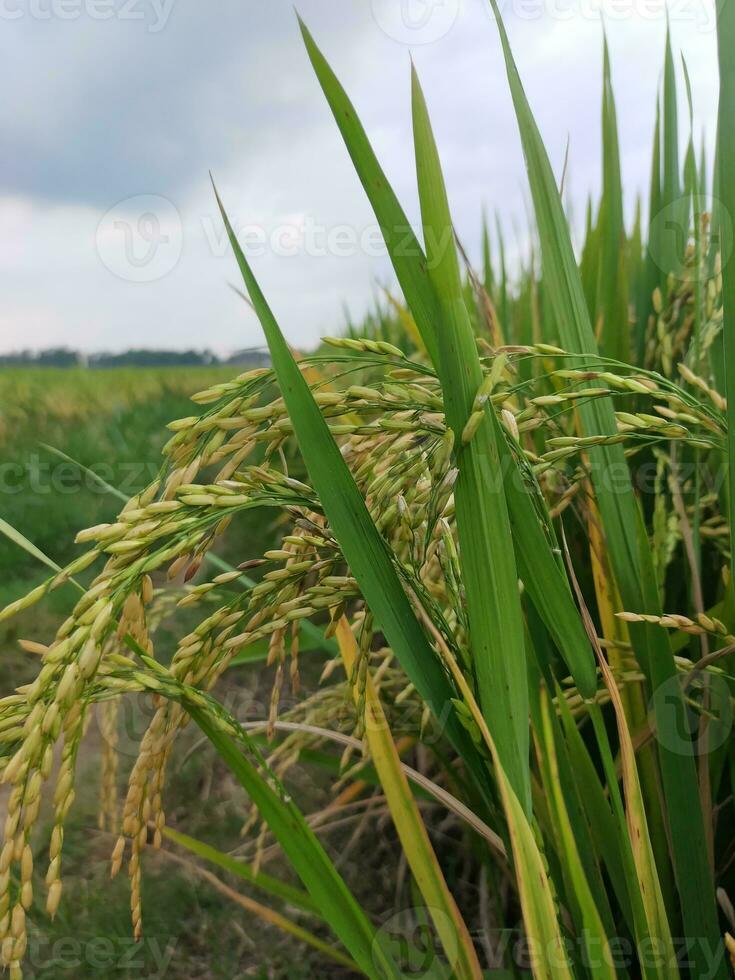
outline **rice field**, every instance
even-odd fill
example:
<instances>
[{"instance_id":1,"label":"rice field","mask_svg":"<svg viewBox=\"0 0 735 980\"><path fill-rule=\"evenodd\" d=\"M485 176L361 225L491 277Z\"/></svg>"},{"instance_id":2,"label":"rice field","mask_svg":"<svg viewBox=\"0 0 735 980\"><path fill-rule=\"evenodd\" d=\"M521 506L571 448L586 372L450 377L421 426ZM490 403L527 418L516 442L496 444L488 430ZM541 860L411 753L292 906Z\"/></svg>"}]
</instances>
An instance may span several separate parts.
<instances>
[{"instance_id":1,"label":"rice field","mask_svg":"<svg viewBox=\"0 0 735 980\"><path fill-rule=\"evenodd\" d=\"M114 369L101 371L63 368L13 368L0 369L0 492L2 496L2 517L34 540L37 546L59 561L68 560L74 552L73 535L88 520L107 519L115 513L115 504L95 479L45 447L65 453L129 495L147 485L158 471L167 421L185 410L190 393L201 385L228 377L229 369L216 368ZM0 567L4 578L20 579L37 571L36 562L3 539L0 543Z\"/></svg>"},{"instance_id":2,"label":"rice field","mask_svg":"<svg viewBox=\"0 0 735 980\"><path fill-rule=\"evenodd\" d=\"M156 473L115 500L114 514L80 523L74 553L46 554L26 526L5 527L16 548L46 565L32 589L4 607L1 623L23 622L17 641L36 669L0 701L0 767L8 801L0 868L1 953L13 980L24 975L29 940L40 923L65 915L67 843L92 718L98 729L99 831L116 890L125 885L131 936L142 945L161 919L147 882L165 888L183 866L217 896L226 937L210 954L268 975L307 975L384 977L727 978L735 961L732 720L735 619L731 566L735 481L735 275L730 260L735 193L735 7L719 9L721 97L717 159L708 165L692 130L681 158L677 91L689 82L667 42L652 150L650 189L631 226L625 225L613 76L606 46L602 51L602 196L589 207L583 248L575 253L558 186L518 73L499 11L493 2L528 174L535 224L535 246L518 271L507 269L502 231L482 225L483 264L474 270L455 246L449 198L420 78L411 73L412 131L422 229L406 244L407 220L344 88L305 24L301 26L309 59L384 235L399 287L380 312L304 357L291 352L227 217L227 192L214 190L242 282L263 329L274 366L231 377L198 377L191 403L159 421L166 432ZM180 776L195 752L212 761L206 821L181 797ZM49 636L34 636L32 612L58 600L67 597ZM120 736L130 701L146 718L135 740ZM268 949L252 940L262 931L286 944ZM139 410L134 379L125 412ZM208 955L197 945L197 970Z\"/></svg>"}]
</instances>

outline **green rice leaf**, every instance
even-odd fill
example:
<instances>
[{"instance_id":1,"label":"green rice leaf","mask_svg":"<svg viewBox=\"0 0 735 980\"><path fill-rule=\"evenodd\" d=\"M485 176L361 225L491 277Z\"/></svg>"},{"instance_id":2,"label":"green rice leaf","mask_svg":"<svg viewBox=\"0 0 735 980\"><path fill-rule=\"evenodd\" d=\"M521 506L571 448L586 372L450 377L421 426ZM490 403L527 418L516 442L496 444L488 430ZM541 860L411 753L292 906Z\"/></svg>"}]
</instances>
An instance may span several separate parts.
<instances>
[{"instance_id":1,"label":"green rice leaf","mask_svg":"<svg viewBox=\"0 0 735 980\"><path fill-rule=\"evenodd\" d=\"M553 829L558 841L563 870L570 882L570 890L579 909L579 931L584 942L591 976L597 980L614 980L617 976L610 953L610 944L583 867L561 782L551 711L551 704L547 689L543 685L540 699L541 725L536 734L539 744L538 754L552 816Z\"/></svg>"},{"instance_id":2,"label":"green rice leaf","mask_svg":"<svg viewBox=\"0 0 735 980\"><path fill-rule=\"evenodd\" d=\"M63 568L40 549L24 535L2 518L0 518L0 533L41 563L47 567L58 573L63 573ZM73 578L68 579L81 591L84 591L83 587Z\"/></svg>"},{"instance_id":3,"label":"green rice leaf","mask_svg":"<svg viewBox=\"0 0 735 980\"><path fill-rule=\"evenodd\" d=\"M667 24L664 70L663 110L663 193L665 202L669 203L677 197L680 191L678 128L678 114L676 77L669 24Z\"/></svg>"},{"instance_id":4,"label":"green rice leaf","mask_svg":"<svg viewBox=\"0 0 735 980\"><path fill-rule=\"evenodd\" d=\"M392 733L372 678L368 675L365 686L366 739L403 852L434 924L452 969L452 975L459 980L481 980L481 968L466 924L448 887L402 766ZM337 627L336 634L346 673L350 675L359 656L358 646L348 621L343 616ZM352 694L357 703L361 697L356 685Z\"/></svg>"},{"instance_id":5,"label":"green rice leaf","mask_svg":"<svg viewBox=\"0 0 735 980\"><path fill-rule=\"evenodd\" d=\"M393 262L402 291L418 327L433 363L437 365L438 351L434 325L436 321L436 301L428 286L428 274L425 262L417 261L422 254L422 249L400 204L379 163L357 114L345 91L319 49L305 24L299 19L299 23L308 54L346 145L360 180L367 194L377 218L389 253Z\"/></svg>"},{"instance_id":6,"label":"green rice leaf","mask_svg":"<svg viewBox=\"0 0 735 980\"><path fill-rule=\"evenodd\" d=\"M186 704L186 710L213 744L220 756L246 791L275 836L292 866L301 879L316 905L361 969L371 978L398 978L400 974L395 964L384 949L373 927L349 890L313 832L294 803L285 801L270 785L232 739L221 730L207 711L192 704Z\"/></svg>"},{"instance_id":7,"label":"green rice leaf","mask_svg":"<svg viewBox=\"0 0 735 980\"><path fill-rule=\"evenodd\" d=\"M505 478L505 490L519 573L534 603L583 695L590 698L596 689L594 657L584 634L565 574L554 559L547 532L534 506L532 493L527 492L523 477L518 473L510 450L503 440L497 441L500 458L499 471ZM438 302L427 271L427 259L413 232L404 242L389 233L391 228L407 227L404 216L371 147L353 106L303 22L301 27L311 61L381 227L388 230L386 243L397 278L437 370L438 352L434 323L439 322ZM510 304L503 231L496 214L500 264L500 280L498 310L506 340L511 341Z\"/></svg>"},{"instance_id":8,"label":"green rice leaf","mask_svg":"<svg viewBox=\"0 0 735 980\"><path fill-rule=\"evenodd\" d=\"M661 271L656 263L661 254L660 233L660 222L655 221L661 209L662 192L661 187L661 161L660 100L657 94L655 121L651 163L647 244L642 281L638 298L637 313L637 332L636 363L644 364L646 334L649 317L653 310L652 300L653 294L661 279Z\"/></svg>"},{"instance_id":9,"label":"green rice leaf","mask_svg":"<svg viewBox=\"0 0 735 980\"><path fill-rule=\"evenodd\" d=\"M504 438L494 411L473 407L484 378L467 310L463 299L459 268L443 176L423 94L414 68L412 72L412 101L417 174L430 279L439 302L437 329L441 375L447 423L453 431L458 475L454 490L462 572L467 596L471 654L477 678L481 706L511 785L528 813L530 806L530 795L527 675L523 625L511 533L503 485L498 445ZM468 439L463 435L472 415L481 419L476 433Z\"/></svg>"},{"instance_id":10,"label":"green rice leaf","mask_svg":"<svg viewBox=\"0 0 735 980\"><path fill-rule=\"evenodd\" d=\"M195 838L167 827L163 827L163 835L186 850L236 876L272 897L280 899L293 907L322 918L322 913L308 893L261 871L254 872L250 864L235 858Z\"/></svg>"},{"instance_id":11,"label":"green rice leaf","mask_svg":"<svg viewBox=\"0 0 735 980\"><path fill-rule=\"evenodd\" d=\"M727 400L730 541L735 543L735 267L733 260L732 222L735 215L735 60L732 55L735 48L735 9L732 3L720 3L717 17L720 85L717 152L718 170L718 190L722 214L730 216L730 221L720 220L721 252L724 260L722 269L724 322L723 329L725 392Z\"/></svg>"},{"instance_id":12,"label":"green rice leaf","mask_svg":"<svg viewBox=\"0 0 735 980\"><path fill-rule=\"evenodd\" d=\"M486 213L483 210L482 229L482 245L483 267L483 286L490 297L494 292L494 278L490 237Z\"/></svg>"},{"instance_id":13,"label":"green rice leaf","mask_svg":"<svg viewBox=\"0 0 735 980\"><path fill-rule=\"evenodd\" d=\"M597 235L599 250L598 315L600 319L600 345L603 355L626 362L630 355L626 269L626 246L623 213L623 199L616 109L611 77L608 44L605 36L603 47L603 99L602 110L603 164L602 195Z\"/></svg>"}]
</instances>

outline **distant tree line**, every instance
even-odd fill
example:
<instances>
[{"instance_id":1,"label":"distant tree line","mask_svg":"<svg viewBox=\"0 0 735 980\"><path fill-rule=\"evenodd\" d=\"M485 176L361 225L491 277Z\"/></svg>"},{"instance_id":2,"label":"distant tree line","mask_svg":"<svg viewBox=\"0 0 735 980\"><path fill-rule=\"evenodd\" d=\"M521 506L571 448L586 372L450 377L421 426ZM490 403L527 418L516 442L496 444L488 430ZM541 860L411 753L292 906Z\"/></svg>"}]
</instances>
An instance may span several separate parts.
<instances>
[{"instance_id":1,"label":"distant tree line","mask_svg":"<svg viewBox=\"0 0 735 980\"><path fill-rule=\"evenodd\" d=\"M57 347L36 351L24 350L0 355L0 367L86 367L92 369L139 366L144 367L234 365L266 365L270 363L269 355L264 351L256 348L241 350L225 358L220 358L209 350L198 351L193 349L182 351L146 349L132 349L119 353L102 352L89 354L64 347Z\"/></svg>"}]
</instances>

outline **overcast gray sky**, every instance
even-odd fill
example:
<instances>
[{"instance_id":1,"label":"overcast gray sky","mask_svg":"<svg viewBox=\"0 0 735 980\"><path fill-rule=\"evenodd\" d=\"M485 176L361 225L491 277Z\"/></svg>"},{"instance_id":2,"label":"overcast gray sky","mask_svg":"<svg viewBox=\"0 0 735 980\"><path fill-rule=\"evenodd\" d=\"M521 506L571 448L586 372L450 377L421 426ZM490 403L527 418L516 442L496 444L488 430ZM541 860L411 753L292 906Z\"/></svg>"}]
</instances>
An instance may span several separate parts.
<instances>
[{"instance_id":1,"label":"overcast gray sky","mask_svg":"<svg viewBox=\"0 0 735 980\"><path fill-rule=\"evenodd\" d=\"M211 168L233 222L248 244L254 269L288 338L304 348L340 328L345 304L356 318L367 307L378 283L393 281L370 210L305 54L290 0L0 0L0 59L4 67L4 98L0 104L0 350L66 345L90 351L131 347L209 347L220 353L263 343L258 323L226 285L237 273L214 208L207 172ZM409 52L413 54L423 83L442 157L456 226L474 256L479 252L481 209L498 210L510 236L527 226L525 174L496 31L486 0L300 0L299 9L356 105L391 181L414 223L417 211L410 119ZM520 71L555 169L561 173L566 141L570 140L569 192L580 216L587 193L600 183L601 0L504 0L502 7ZM653 115L666 37L663 0L604 0L618 112L627 210L648 180ZM674 52L684 52L692 80L697 132L713 132L717 92L714 0L671 0L669 5ZM679 72L682 141L687 135L683 80Z\"/></svg>"}]
</instances>

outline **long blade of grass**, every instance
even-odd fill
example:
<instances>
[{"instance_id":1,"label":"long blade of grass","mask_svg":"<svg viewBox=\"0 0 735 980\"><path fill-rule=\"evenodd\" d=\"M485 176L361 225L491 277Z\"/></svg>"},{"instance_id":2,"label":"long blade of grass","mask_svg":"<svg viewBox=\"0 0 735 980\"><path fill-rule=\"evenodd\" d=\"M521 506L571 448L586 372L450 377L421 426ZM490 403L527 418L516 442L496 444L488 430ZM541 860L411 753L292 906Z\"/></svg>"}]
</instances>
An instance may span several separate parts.
<instances>
[{"instance_id":1,"label":"long blade of grass","mask_svg":"<svg viewBox=\"0 0 735 980\"><path fill-rule=\"evenodd\" d=\"M623 854L623 848L626 844L621 837L621 828L612 811L594 763L570 710L565 697L559 695L558 700L560 720L565 736L567 749L596 851L605 866L627 925L633 931L635 923L635 916L628 891Z\"/></svg>"},{"instance_id":2,"label":"long blade of grass","mask_svg":"<svg viewBox=\"0 0 735 980\"><path fill-rule=\"evenodd\" d=\"M47 555L24 535L4 519L0 518L0 533L41 563L52 570L60 574L64 574L64 569L56 562ZM70 576L68 580L77 588L83 592L85 591L83 587L77 580ZM49 584L53 580L49 580Z\"/></svg>"},{"instance_id":3,"label":"long blade of grass","mask_svg":"<svg viewBox=\"0 0 735 980\"><path fill-rule=\"evenodd\" d=\"M650 680L659 739L659 749L676 876L687 935L702 938L715 950L720 941L712 879L708 865L696 770L692 751L672 751L674 726L685 721L685 706L675 681L676 670L668 638L650 628L632 631L634 644ZM546 151L522 86L498 5L491 0L502 42L508 78L522 141L542 247L544 279L564 348L577 353L597 356L597 348L563 209ZM656 613L660 611L657 586L645 531L640 526L640 517L622 447L617 445L595 448L589 453L592 477L612 566L625 607ZM583 433L613 435L617 429L611 399L595 399L578 407ZM701 946L697 954L699 961L703 955Z\"/></svg>"},{"instance_id":4,"label":"long blade of grass","mask_svg":"<svg viewBox=\"0 0 735 980\"><path fill-rule=\"evenodd\" d=\"M653 853L633 745L628 728L623 705L615 679L599 648L598 654L603 676L613 704L620 742L620 755L629 834L650 935L663 945L663 960L660 971L662 977L678 978L679 974L676 954L673 944Z\"/></svg>"},{"instance_id":5,"label":"long blade of grass","mask_svg":"<svg viewBox=\"0 0 735 980\"><path fill-rule=\"evenodd\" d=\"M673 980L679 976L678 967L649 834L634 749L622 700L613 674L602 652L591 617L572 567L567 545L564 538L565 558L569 566L582 617L614 709L619 738L622 778L625 795L624 814L606 728L598 704L591 705L589 713L595 729L614 809L620 821L625 820L627 838L622 840L622 854L636 926L636 936L641 952L649 942L657 943L657 955L651 963L648 958L640 957L644 976Z\"/></svg>"},{"instance_id":6,"label":"long blade of grass","mask_svg":"<svg viewBox=\"0 0 735 980\"><path fill-rule=\"evenodd\" d=\"M593 499L589 502L588 534L590 541L590 556L597 603L597 609L603 636L613 644L608 654L610 664L613 669L624 670L624 662L620 650L631 641L626 624L615 615L620 608L620 600L602 539L598 512ZM651 834L663 891L668 902L674 903L674 886L668 856L668 843L664 818L660 804L659 774L654 749L650 745L643 748L638 757L643 792L647 807ZM641 729L647 724L647 708L642 688L638 685L626 685L620 693L624 706L627 723L631 732Z\"/></svg>"},{"instance_id":7,"label":"long blade of grass","mask_svg":"<svg viewBox=\"0 0 735 980\"><path fill-rule=\"evenodd\" d=\"M633 224L628 241L627 256L627 268L629 292L631 296L637 298L641 282L643 263L642 214L642 202L640 192L636 196Z\"/></svg>"},{"instance_id":8,"label":"long blade of grass","mask_svg":"<svg viewBox=\"0 0 735 980\"><path fill-rule=\"evenodd\" d=\"M102 489L122 502L127 503L129 498L121 491L105 480L93 469L88 467L61 450L44 442L40 442L39 445L48 452L60 459L76 466L82 472L94 480Z\"/></svg>"},{"instance_id":9,"label":"long blade of grass","mask_svg":"<svg viewBox=\"0 0 735 980\"><path fill-rule=\"evenodd\" d=\"M174 861L193 871L205 880L214 888L247 912L249 916L254 916L266 923L277 928L318 951L322 955L353 972L357 970L357 965L352 959L285 915L233 889L208 870L169 851L163 851L167 859Z\"/></svg>"},{"instance_id":10,"label":"long blade of grass","mask_svg":"<svg viewBox=\"0 0 735 980\"><path fill-rule=\"evenodd\" d=\"M254 872L250 865L227 854L195 838L164 826L163 835L181 847L203 859L238 877L269 895L285 902L293 907L322 918L322 912L307 892L282 881L262 871Z\"/></svg>"},{"instance_id":11,"label":"long blade of grass","mask_svg":"<svg viewBox=\"0 0 735 980\"><path fill-rule=\"evenodd\" d=\"M537 841L536 833L505 772L496 746L481 710L467 682L451 652L436 629L426 616L426 625L432 632L445 662L453 677L482 739L493 759L497 781L506 817L524 925L531 953L531 969L535 980L573 980L566 948L560 929L555 898L546 861Z\"/></svg>"},{"instance_id":12,"label":"long blade of grass","mask_svg":"<svg viewBox=\"0 0 735 980\"><path fill-rule=\"evenodd\" d=\"M533 495L528 493L505 441L498 441L499 471L505 478L505 489L520 575L582 694L587 697L592 695L596 686L594 659L581 626L566 578L555 560L546 534L533 504ZM335 117L359 176L382 229L401 227L405 218L381 168L355 111L344 90L305 26L300 23L308 53L325 96ZM413 232L403 243L390 234L385 240L396 275L435 365L439 371L435 324L439 322L438 302L427 272L427 259ZM498 219L497 226L500 262L500 292L498 309L506 338L510 338L510 305L503 233Z\"/></svg>"},{"instance_id":13,"label":"long blade of grass","mask_svg":"<svg viewBox=\"0 0 735 980\"><path fill-rule=\"evenodd\" d=\"M187 703L187 711L209 739L245 790L278 840L288 859L326 919L364 972L371 977L399 977L398 971L378 942L373 928L316 837L295 805L282 799L239 748L215 723L207 711Z\"/></svg>"},{"instance_id":14,"label":"long blade of grass","mask_svg":"<svg viewBox=\"0 0 735 980\"><path fill-rule=\"evenodd\" d=\"M657 262L661 255L660 232L660 223L655 220L661 209L661 165L660 100L657 93L650 181L647 244L641 287L638 298L637 315L637 335L636 364L645 365L646 336L649 318L653 308L652 303L653 294L660 280L660 271Z\"/></svg>"},{"instance_id":15,"label":"long blade of grass","mask_svg":"<svg viewBox=\"0 0 735 980\"><path fill-rule=\"evenodd\" d=\"M557 838L564 871L571 883L571 889L580 911L580 930L587 953L590 975L597 980L615 980L616 974L610 954L610 944L583 867L561 782L548 692L544 684L540 695L541 725L536 734L539 744L538 754L553 820L555 834Z\"/></svg>"},{"instance_id":16,"label":"long blade of grass","mask_svg":"<svg viewBox=\"0 0 735 980\"><path fill-rule=\"evenodd\" d=\"M495 755L499 786L507 819L514 859L524 924L532 949L536 950L531 963L533 975L537 980L573 980L558 922L554 900L544 859L537 844L532 827L502 768L497 751Z\"/></svg>"},{"instance_id":17,"label":"long blade of grass","mask_svg":"<svg viewBox=\"0 0 735 980\"><path fill-rule=\"evenodd\" d=\"M0 517L0 532L11 541L47 567L57 572L62 572L62 567L37 547L24 535L3 519Z\"/></svg>"},{"instance_id":18,"label":"long blade of grass","mask_svg":"<svg viewBox=\"0 0 735 980\"><path fill-rule=\"evenodd\" d=\"M430 279L439 303L437 334L445 412L454 436L456 463L459 471L454 491L462 573L467 597L471 653L482 707L509 780L527 812L530 808L530 794L527 675L523 624L510 525L502 479L498 479L500 459L498 445L504 438L494 411L477 405L483 374L468 313L462 296L461 280L446 192L438 154L418 76L412 68L412 103L417 175ZM467 439L468 420L480 418L478 430Z\"/></svg>"},{"instance_id":19,"label":"long blade of grass","mask_svg":"<svg viewBox=\"0 0 735 980\"><path fill-rule=\"evenodd\" d=\"M392 257L404 296L416 322L433 363L438 364L438 348L435 334L436 302L428 285L428 272L425 264L416 261L422 253L422 249L404 212L373 151L365 131L350 100L303 22L299 17L299 23L308 54L318 79L325 93L360 180L372 204L388 250Z\"/></svg>"},{"instance_id":20,"label":"long blade of grass","mask_svg":"<svg viewBox=\"0 0 735 980\"><path fill-rule=\"evenodd\" d=\"M678 114L675 66L671 43L670 27L667 19L667 26L664 68L662 130L663 147L662 168L662 206L666 211L666 231L674 231L664 235L661 254L662 264L661 277L662 287L666 289L666 276L669 271L679 268L682 261L686 236L687 200L682 196L679 163Z\"/></svg>"},{"instance_id":21,"label":"long blade of grass","mask_svg":"<svg viewBox=\"0 0 735 980\"><path fill-rule=\"evenodd\" d=\"M492 297L494 292L494 279L491 244L486 212L483 209L482 224L482 265L483 271L482 280L484 288L488 295Z\"/></svg>"},{"instance_id":22,"label":"long blade of grass","mask_svg":"<svg viewBox=\"0 0 735 980\"><path fill-rule=\"evenodd\" d=\"M510 321L507 272L504 237L499 215L496 212L496 231L498 243L499 263L499 278L498 295L496 304L503 334L509 344L515 342L513 334L513 325Z\"/></svg>"},{"instance_id":23,"label":"long blade of grass","mask_svg":"<svg viewBox=\"0 0 735 980\"><path fill-rule=\"evenodd\" d=\"M584 293L590 315L595 317L597 309L597 294L598 278L597 274L599 264L598 229L593 222L593 208L591 196L588 196L586 205L585 226L585 231L580 259L580 272Z\"/></svg>"},{"instance_id":24,"label":"long blade of grass","mask_svg":"<svg viewBox=\"0 0 735 980\"><path fill-rule=\"evenodd\" d=\"M599 235L599 259L598 314L601 319L601 351L607 356L628 362L630 354L626 268L626 247L623 214L623 199L616 110L611 75L607 37L603 39L603 94L602 117L603 151L603 190L600 208Z\"/></svg>"},{"instance_id":25,"label":"long blade of grass","mask_svg":"<svg viewBox=\"0 0 735 980\"><path fill-rule=\"evenodd\" d=\"M725 379L725 393L727 400L729 497L728 495L731 549L735 547L735 458L735 265L732 259L733 246L732 221L735 215L735 57L735 5L725 2L719 5L717 19L720 85L717 153L718 169L718 187L715 192L721 200L721 212L731 220L720 220L719 229L721 237L723 308L723 336Z\"/></svg>"},{"instance_id":26,"label":"long blade of grass","mask_svg":"<svg viewBox=\"0 0 735 980\"><path fill-rule=\"evenodd\" d=\"M455 977L479 979L482 973L467 927L447 885L401 764L381 702L369 673L364 688L365 736L405 857L435 925ZM358 656L357 644L347 621L343 616L337 626L336 635L346 672L350 677ZM354 687L354 699L359 702L360 692Z\"/></svg>"}]
</instances>

